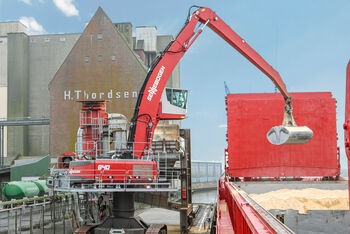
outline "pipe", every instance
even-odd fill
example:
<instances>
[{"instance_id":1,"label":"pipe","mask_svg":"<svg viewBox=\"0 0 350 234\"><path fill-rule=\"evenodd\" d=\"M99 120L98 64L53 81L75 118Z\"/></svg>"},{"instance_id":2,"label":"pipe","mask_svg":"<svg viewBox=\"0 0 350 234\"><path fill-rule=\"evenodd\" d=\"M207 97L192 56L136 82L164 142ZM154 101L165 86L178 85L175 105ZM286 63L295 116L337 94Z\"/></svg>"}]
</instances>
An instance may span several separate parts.
<instances>
[{"instance_id":1,"label":"pipe","mask_svg":"<svg viewBox=\"0 0 350 234\"><path fill-rule=\"evenodd\" d=\"M135 198L134 196L134 192L114 192L113 195L113 205L112 212L114 217L121 218L130 218L134 217L134 210L135 212L134 203Z\"/></svg>"}]
</instances>

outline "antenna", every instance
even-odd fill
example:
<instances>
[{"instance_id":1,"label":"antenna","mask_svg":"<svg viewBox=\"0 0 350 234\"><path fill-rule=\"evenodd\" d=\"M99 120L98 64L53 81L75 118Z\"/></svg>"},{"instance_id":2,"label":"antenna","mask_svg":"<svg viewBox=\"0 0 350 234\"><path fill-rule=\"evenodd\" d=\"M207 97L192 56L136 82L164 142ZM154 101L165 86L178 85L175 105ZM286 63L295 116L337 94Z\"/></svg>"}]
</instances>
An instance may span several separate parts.
<instances>
[{"instance_id":1,"label":"antenna","mask_svg":"<svg viewBox=\"0 0 350 234\"><path fill-rule=\"evenodd\" d=\"M227 87L226 81L224 81L225 91L226 95L227 95L231 93L228 86Z\"/></svg>"}]
</instances>

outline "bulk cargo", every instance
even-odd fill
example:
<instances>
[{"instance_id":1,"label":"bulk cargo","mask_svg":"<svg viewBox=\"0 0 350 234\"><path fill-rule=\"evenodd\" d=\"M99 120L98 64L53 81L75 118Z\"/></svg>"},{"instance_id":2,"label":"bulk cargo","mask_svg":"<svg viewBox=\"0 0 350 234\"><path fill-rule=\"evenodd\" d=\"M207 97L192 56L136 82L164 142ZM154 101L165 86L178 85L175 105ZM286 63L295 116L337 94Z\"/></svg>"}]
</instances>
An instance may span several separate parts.
<instances>
[{"instance_id":1,"label":"bulk cargo","mask_svg":"<svg viewBox=\"0 0 350 234\"><path fill-rule=\"evenodd\" d=\"M314 135L310 142L300 145L272 145L267 141L266 136L271 127L282 124L283 116L284 101L280 93L232 94L227 95L226 103L227 107L227 119L228 123L227 136L228 146L227 151L228 157L227 170L227 174L232 177L302 177L306 176L329 177L336 177L340 174L339 154L337 146L336 117L336 101L330 92L317 92L313 93L292 93L293 101L293 112L296 123L300 126L307 126L312 130Z\"/></svg>"}]
</instances>

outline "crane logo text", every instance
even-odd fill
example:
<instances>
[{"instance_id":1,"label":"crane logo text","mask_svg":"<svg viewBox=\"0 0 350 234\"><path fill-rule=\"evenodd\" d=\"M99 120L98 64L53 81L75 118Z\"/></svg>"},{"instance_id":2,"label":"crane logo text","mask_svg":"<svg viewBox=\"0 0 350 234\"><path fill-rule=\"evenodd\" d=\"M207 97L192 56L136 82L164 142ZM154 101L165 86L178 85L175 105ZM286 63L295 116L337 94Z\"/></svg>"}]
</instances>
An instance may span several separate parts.
<instances>
[{"instance_id":1,"label":"crane logo text","mask_svg":"<svg viewBox=\"0 0 350 234\"><path fill-rule=\"evenodd\" d=\"M156 94L158 90L157 89L159 83L161 79L164 72L165 68L166 67L162 66L161 67L153 84L152 87L149 88L148 93L149 93L147 97L147 100L151 101L153 96L154 95Z\"/></svg>"},{"instance_id":2,"label":"crane logo text","mask_svg":"<svg viewBox=\"0 0 350 234\"><path fill-rule=\"evenodd\" d=\"M98 170L110 170L110 165L98 165Z\"/></svg>"}]
</instances>

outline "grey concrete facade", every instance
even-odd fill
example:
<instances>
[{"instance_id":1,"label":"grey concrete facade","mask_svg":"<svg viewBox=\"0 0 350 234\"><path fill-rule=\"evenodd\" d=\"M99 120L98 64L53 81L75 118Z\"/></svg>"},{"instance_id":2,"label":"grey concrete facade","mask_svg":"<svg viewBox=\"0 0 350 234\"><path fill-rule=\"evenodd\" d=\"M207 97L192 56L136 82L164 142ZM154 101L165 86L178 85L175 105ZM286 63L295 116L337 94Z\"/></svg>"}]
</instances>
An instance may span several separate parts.
<instances>
[{"instance_id":1,"label":"grey concrete facade","mask_svg":"<svg viewBox=\"0 0 350 234\"><path fill-rule=\"evenodd\" d=\"M4 87L5 85L7 88L7 35L6 37L2 36L4 37L0 37L0 74L0 87Z\"/></svg>"},{"instance_id":2,"label":"grey concrete facade","mask_svg":"<svg viewBox=\"0 0 350 234\"><path fill-rule=\"evenodd\" d=\"M7 119L7 86L0 86L0 120L3 119ZM8 156L7 155L7 127L4 127L4 137L5 138L0 140L3 140L3 148L4 148L2 152L3 152L4 157ZM1 138L1 135L0 137Z\"/></svg>"},{"instance_id":3,"label":"grey concrete facade","mask_svg":"<svg viewBox=\"0 0 350 234\"><path fill-rule=\"evenodd\" d=\"M29 75L29 65L28 58L29 52L28 41L28 36L24 33L8 33L8 100L9 101L8 108L8 118L28 117L28 97ZM24 155L27 151L28 147L27 142L28 127L8 127L8 155Z\"/></svg>"},{"instance_id":4,"label":"grey concrete facade","mask_svg":"<svg viewBox=\"0 0 350 234\"><path fill-rule=\"evenodd\" d=\"M18 21L10 21L6 22L0 22L0 37L7 36L8 33L15 32L22 32L27 34L28 30L26 26L22 23Z\"/></svg>"},{"instance_id":5,"label":"grey concrete facade","mask_svg":"<svg viewBox=\"0 0 350 234\"><path fill-rule=\"evenodd\" d=\"M8 33L8 60L7 64L8 72L7 76L8 84L8 119L14 119L24 117L38 118L45 117L49 117L49 94L47 86L57 70L75 43L80 34L45 35L29 36L24 33ZM49 153L49 126L31 126L29 127L8 127L8 146L8 155L12 156L23 155L44 155Z\"/></svg>"},{"instance_id":6,"label":"grey concrete facade","mask_svg":"<svg viewBox=\"0 0 350 234\"><path fill-rule=\"evenodd\" d=\"M8 91L7 87L8 67L7 68L8 62L8 47L7 40L8 42L7 34L11 32L18 32L27 33L27 27L20 22L0 22L0 119L7 119L8 115L7 114L8 110L7 109L8 99L7 95ZM4 137L3 141L4 149L4 156L7 156L7 127L4 127Z\"/></svg>"},{"instance_id":7,"label":"grey concrete facade","mask_svg":"<svg viewBox=\"0 0 350 234\"><path fill-rule=\"evenodd\" d=\"M49 35L31 36L29 43L29 50L30 58L29 63L30 71L29 69L28 106L28 116L31 116L32 118L49 117L50 109L48 84L79 37L80 34L61 34L56 35ZM49 126L42 125L44 126L28 126L28 144L27 155L40 155L49 153Z\"/></svg>"}]
</instances>

